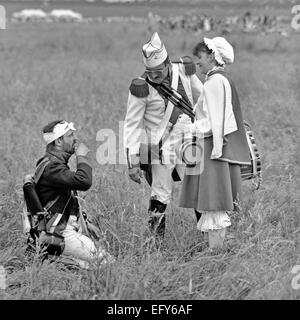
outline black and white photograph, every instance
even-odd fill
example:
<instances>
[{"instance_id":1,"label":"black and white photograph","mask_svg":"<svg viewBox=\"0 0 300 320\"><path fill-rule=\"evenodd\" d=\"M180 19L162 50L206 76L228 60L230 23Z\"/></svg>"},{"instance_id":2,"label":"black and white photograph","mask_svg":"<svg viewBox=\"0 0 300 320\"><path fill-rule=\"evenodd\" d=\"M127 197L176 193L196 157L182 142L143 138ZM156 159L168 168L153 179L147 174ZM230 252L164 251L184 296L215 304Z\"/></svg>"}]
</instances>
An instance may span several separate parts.
<instances>
[{"instance_id":1,"label":"black and white photograph","mask_svg":"<svg viewBox=\"0 0 300 320\"><path fill-rule=\"evenodd\" d=\"M0 300L30 301L92 300L99 303L98 315L105 319L172 317L190 319L209 308L198 301L243 300L300 300L300 135L300 2L296 0L2 0L0 7Z\"/></svg>"}]
</instances>

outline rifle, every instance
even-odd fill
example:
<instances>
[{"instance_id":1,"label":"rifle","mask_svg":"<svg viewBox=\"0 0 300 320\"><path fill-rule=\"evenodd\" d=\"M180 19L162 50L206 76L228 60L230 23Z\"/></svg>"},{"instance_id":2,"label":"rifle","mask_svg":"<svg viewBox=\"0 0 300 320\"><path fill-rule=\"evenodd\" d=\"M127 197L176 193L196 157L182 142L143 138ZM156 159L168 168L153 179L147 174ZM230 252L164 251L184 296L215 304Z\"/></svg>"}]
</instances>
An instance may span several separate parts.
<instances>
[{"instance_id":1,"label":"rifle","mask_svg":"<svg viewBox=\"0 0 300 320\"><path fill-rule=\"evenodd\" d=\"M99 240L101 237L101 233L98 227L95 223L96 222L92 220L87 216L85 219L83 212L81 203L86 201L82 198L80 196L76 195L75 197L77 198L79 207L79 217L78 222L81 227L82 234L83 234L94 240L99 241Z\"/></svg>"},{"instance_id":2,"label":"rifle","mask_svg":"<svg viewBox=\"0 0 300 320\"><path fill-rule=\"evenodd\" d=\"M81 226L82 233L87 236L90 237L90 234L87 225L87 223L83 215L81 203L81 201L85 201L85 200L77 195L74 196L78 199L79 213L79 217L78 221L80 226Z\"/></svg>"},{"instance_id":3,"label":"rifle","mask_svg":"<svg viewBox=\"0 0 300 320\"><path fill-rule=\"evenodd\" d=\"M147 76L146 81L159 92L167 99L172 102L174 106L178 108L184 113L190 117L192 122L194 122L195 116L195 115L191 107L179 93L174 89L162 83L158 84L155 83L149 80Z\"/></svg>"}]
</instances>

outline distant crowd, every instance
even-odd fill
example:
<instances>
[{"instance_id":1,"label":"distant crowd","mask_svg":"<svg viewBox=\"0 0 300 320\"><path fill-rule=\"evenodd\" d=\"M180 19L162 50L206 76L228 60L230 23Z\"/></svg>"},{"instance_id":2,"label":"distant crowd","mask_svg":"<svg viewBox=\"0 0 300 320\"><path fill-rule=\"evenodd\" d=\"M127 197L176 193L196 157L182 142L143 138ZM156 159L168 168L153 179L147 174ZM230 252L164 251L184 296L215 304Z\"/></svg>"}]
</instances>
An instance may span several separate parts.
<instances>
[{"instance_id":1,"label":"distant crowd","mask_svg":"<svg viewBox=\"0 0 300 320\"><path fill-rule=\"evenodd\" d=\"M12 21L15 22L43 21L48 22L74 22L97 23L101 22L114 23L143 23L148 25L151 31L156 29L185 30L193 32L203 31L207 32L212 30L221 33L229 33L237 31L250 32L279 32L284 33L290 26L290 16L277 16L264 14L258 15L254 15L249 11L242 15L228 16L220 18L203 14L189 14L165 17L149 12L147 17L122 16L108 17L85 18L79 13L71 10L55 9L48 13L40 9L25 9L12 15Z\"/></svg>"},{"instance_id":2,"label":"distant crowd","mask_svg":"<svg viewBox=\"0 0 300 320\"><path fill-rule=\"evenodd\" d=\"M257 31L268 32L284 32L290 25L290 17L284 16L276 16L263 14L259 15L254 15L248 10L244 15L226 16L223 18L214 17L203 14L189 14L166 17L162 17L151 12L148 15L148 20L150 25L157 25L172 30L179 30L181 29L194 32L200 31L204 31L206 32L214 30L223 33L229 33L234 31L253 32Z\"/></svg>"}]
</instances>

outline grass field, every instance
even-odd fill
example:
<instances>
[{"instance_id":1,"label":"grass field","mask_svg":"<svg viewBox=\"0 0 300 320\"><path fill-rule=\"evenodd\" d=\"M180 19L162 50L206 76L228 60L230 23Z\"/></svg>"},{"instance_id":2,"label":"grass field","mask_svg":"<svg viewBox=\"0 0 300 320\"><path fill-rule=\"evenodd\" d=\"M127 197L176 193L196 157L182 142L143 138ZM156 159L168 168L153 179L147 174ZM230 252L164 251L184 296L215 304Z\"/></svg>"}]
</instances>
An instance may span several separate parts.
<instances>
[{"instance_id":1,"label":"grass field","mask_svg":"<svg viewBox=\"0 0 300 320\"><path fill-rule=\"evenodd\" d=\"M299 104L300 98L299 33L285 37L275 34L264 36L252 34L230 34L227 39L235 46L236 60L230 70L237 85L245 117L252 125L259 148L263 155L263 186L257 191L252 191L251 184L244 182L244 207L241 215L232 216L231 238L227 240L223 251L218 254L209 253L206 242L196 229L195 219L192 210L178 209L177 202L180 186L175 187L173 204L168 207L166 239L162 250L151 252L144 249L148 234L146 227L149 188L144 182L141 187L128 180L126 165L99 165L94 157L101 142L96 141L97 130L109 127L118 133L119 121L124 120L128 88L132 78L138 76L143 72L140 47L150 36L146 25L100 24L28 24L10 24L7 30L2 32L0 40L0 104L1 108L0 123L0 263L7 271L7 290L0 290L0 299L252 299L300 299L300 291L292 288L292 267L300 263L299 170ZM61 118L73 121L79 130L79 137L91 147L94 170L93 186L86 194L85 209L98 220L104 241L117 259L117 263L108 268L99 266L91 271L71 271L59 264L40 263L37 256L29 258L24 257L25 239L21 232L22 188L23 175L33 170L35 161L43 154L44 147L39 132L47 122ZM200 35L163 31L159 34L164 41L171 57L189 54Z\"/></svg>"}]
</instances>

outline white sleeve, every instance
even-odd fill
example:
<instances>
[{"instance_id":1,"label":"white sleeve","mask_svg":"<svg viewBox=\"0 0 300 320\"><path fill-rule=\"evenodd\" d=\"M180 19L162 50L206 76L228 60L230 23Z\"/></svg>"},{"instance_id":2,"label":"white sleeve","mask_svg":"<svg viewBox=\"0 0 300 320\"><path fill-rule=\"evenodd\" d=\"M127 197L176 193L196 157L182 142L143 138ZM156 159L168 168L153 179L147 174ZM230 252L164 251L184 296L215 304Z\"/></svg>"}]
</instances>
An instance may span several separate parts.
<instances>
[{"instance_id":1,"label":"white sleeve","mask_svg":"<svg viewBox=\"0 0 300 320\"><path fill-rule=\"evenodd\" d=\"M223 125L224 127L224 119L225 97L225 89L222 80L219 78L212 78L206 82L204 90L204 97L208 112L212 130L213 140L213 146L214 158L222 157L223 140L224 130Z\"/></svg>"},{"instance_id":2,"label":"white sleeve","mask_svg":"<svg viewBox=\"0 0 300 320\"><path fill-rule=\"evenodd\" d=\"M197 76L198 75L194 74L190 76L190 80L192 93L193 99L194 102L198 100L203 91L203 85L201 81Z\"/></svg>"},{"instance_id":3,"label":"white sleeve","mask_svg":"<svg viewBox=\"0 0 300 320\"><path fill-rule=\"evenodd\" d=\"M127 111L126 116L124 122L124 145L125 149L128 149L128 155L134 155L139 153L140 145L144 131L144 117L146 106L146 98L139 98L133 95L129 92L127 104Z\"/></svg>"},{"instance_id":4,"label":"white sleeve","mask_svg":"<svg viewBox=\"0 0 300 320\"><path fill-rule=\"evenodd\" d=\"M194 109L195 109L196 120L195 121L191 126L192 133L197 135L197 136L201 137L210 133L211 133L211 127L209 115L207 109L205 108L204 101L204 92L202 92L202 93L199 97Z\"/></svg>"}]
</instances>

